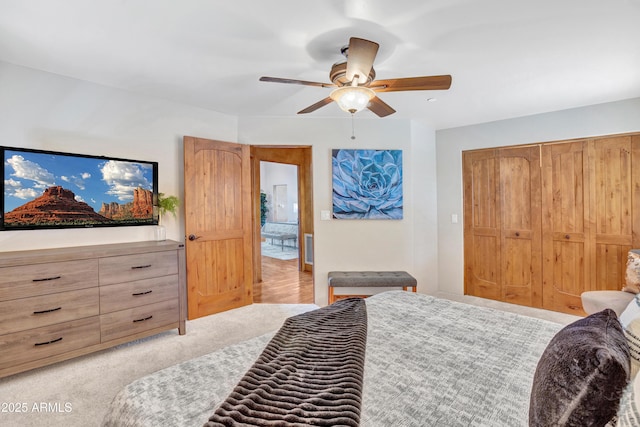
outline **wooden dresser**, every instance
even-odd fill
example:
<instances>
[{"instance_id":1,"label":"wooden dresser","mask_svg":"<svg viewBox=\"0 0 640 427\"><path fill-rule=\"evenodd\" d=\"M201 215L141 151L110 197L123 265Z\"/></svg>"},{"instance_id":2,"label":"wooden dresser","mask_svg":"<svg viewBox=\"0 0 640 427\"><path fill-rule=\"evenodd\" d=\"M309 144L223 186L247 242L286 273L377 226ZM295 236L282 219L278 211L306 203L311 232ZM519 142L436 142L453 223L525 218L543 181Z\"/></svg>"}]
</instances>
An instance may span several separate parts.
<instances>
[{"instance_id":1,"label":"wooden dresser","mask_svg":"<svg viewBox=\"0 0 640 427\"><path fill-rule=\"evenodd\" d=\"M0 252L0 377L6 376L100 350L177 327L181 335L186 333L186 294L184 245L174 241L145 241L141 242L10 252Z\"/></svg>"}]
</instances>

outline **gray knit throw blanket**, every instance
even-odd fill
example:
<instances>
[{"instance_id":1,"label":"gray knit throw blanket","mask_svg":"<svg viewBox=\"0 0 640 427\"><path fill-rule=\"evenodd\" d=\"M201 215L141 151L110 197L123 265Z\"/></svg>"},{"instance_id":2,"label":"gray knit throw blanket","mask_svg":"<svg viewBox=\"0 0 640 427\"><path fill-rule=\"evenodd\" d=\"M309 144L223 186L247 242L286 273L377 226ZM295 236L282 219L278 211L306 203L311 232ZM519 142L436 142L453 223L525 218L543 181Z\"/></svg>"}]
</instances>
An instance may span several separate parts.
<instances>
[{"instance_id":1,"label":"gray knit throw blanket","mask_svg":"<svg viewBox=\"0 0 640 427\"><path fill-rule=\"evenodd\" d=\"M360 297L340 300L329 306L288 318L257 360L226 399L210 418L204 427L225 426L304 426L359 426L367 327L366 303Z\"/></svg>"}]
</instances>

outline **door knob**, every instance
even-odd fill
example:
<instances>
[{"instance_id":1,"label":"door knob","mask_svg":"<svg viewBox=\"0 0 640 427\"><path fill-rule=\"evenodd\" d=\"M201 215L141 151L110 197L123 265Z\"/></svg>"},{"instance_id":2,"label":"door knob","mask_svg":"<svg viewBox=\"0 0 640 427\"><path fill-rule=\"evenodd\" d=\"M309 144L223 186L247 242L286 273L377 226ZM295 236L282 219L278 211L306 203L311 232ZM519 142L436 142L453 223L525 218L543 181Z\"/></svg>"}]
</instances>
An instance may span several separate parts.
<instances>
[{"instance_id":1,"label":"door knob","mask_svg":"<svg viewBox=\"0 0 640 427\"><path fill-rule=\"evenodd\" d=\"M193 234L190 234L188 237L188 238L190 241L194 241L198 239L199 238L201 237L199 236L197 236Z\"/></svg>"}]
</instances>

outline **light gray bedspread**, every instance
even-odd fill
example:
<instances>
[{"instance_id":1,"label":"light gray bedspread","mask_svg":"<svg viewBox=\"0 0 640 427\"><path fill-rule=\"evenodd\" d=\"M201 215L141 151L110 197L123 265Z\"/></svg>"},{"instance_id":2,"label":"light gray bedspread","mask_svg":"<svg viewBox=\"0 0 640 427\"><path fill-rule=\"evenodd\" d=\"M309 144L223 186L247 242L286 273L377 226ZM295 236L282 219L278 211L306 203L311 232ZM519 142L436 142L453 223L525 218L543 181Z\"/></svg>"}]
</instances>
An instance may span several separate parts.
<instances>
[{"instance_id":1,"label":"light gray bedspread","mask_svg":"<svg viewBox=\"0 0 640 427\"><path fill-rule=\"evenodd\" d=\"M562 325L519 315L403 291L390 291L366 299L368 316L368 331L364 378L361 426L383 427L394 426L467 426L506 427L527 426L530 390L537 362L547 344ZM202 426L257 358L273 334L267 334L157 372L129 384L115 397L103 422L103 426Z\"/></svg>"}]
</instances>

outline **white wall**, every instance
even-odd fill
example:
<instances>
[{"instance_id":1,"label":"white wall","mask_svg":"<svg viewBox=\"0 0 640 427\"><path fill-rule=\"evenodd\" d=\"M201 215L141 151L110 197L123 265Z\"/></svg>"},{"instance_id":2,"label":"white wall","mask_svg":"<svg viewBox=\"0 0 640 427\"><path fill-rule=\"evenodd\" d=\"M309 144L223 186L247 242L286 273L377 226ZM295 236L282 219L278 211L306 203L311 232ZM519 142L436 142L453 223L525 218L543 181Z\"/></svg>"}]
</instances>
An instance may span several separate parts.
<instances>
[{"instance_id":1,"label":"white wall","mask_svg":"<svg viewBox=\"0 0 640 427\"><path fill-rule=\"evenodd\" d=\"M332 270L406 270L418 279L420 292L433 287L437 273L435 247L436 236L435 211L435 133L425 125L412 126L411 122L405 120L383 119L369 119L356 116L355 124L357 140L351 140L351 118L346 114L344 119L306 118L285 119L240 117L239 122L239 143L260 145L301 145L312 146L313 166L314 261L315 303L322 305L327 304L327 273ZM404 181L404 218L400 220L320 220L320 210L332 210L331 150L340 148L383 149L403 149Z\"/></svg>"},{"instance_id":2,"label":"white wall","mask_svg":"<svg viewBox=\"0 0 640 427\"><path fill-rule=\"evenodd\" d=\"M408 271L417 278L420 292L442 291L463 294L463 251L461 154L462 150L640 131L640 98L435 132L427 124L390 118L381 119L356 116L355 124L357 139L351 140L351 120L347 114L344 119L302 118L285 119L233 117L160 99L141 96L94 84L0 62L0 145L158 161L160 171L160 191L183 198L182 136L187 135L259 145L313 145L313 169L316 303L325 304L327 300L326 274L331 270L399 269ZM331 151L336 148L403 149L404 166L404 219L399 221L320 220L320 210L331 210ZM121 227L123 228L7 231L0 232L0 252L18 250L146 240L153 239L152 227ZM177 221L170 217L164 218L168 238L181 241L185 238L182 212ZM451 214L458 215L459 223L451 224Z\"/></svg>"},{"instance_id":3,"label":"white wall","mask_svg":"<svg viewBox=\"0 0 640 427\"><path fill-rule=\"evenodd\" d=\"M258 145L313 145L313 168L316 304L327 303L326 277L329 270L399 269L408 271L418 278L420 292L437 290L437 246L435 176L435 132L426 125L405 120L369 118L364 114L355 119L357 140L351 140L351 119L346 113L344 119L297 118L291 119L237 118L164 100L142 96L99 85L0 62L0 145L155 161L159 163L159 186L161 192L183 198L183 168L182 137L186 135ZM362 220L340 220L320 221L320 210L331 210L331 151L336 148L402 149L404 165L404 219L396 221ZM8 251L146 240L153 239L153 227L120 227L114 228L6 231L0 232L0 251ZM170 216L163 218L168 239L184 240L184 217L181 211L177 222Z\"/></svg>"},{"instance_id":4,"label":"white wall","mask_svg":"<svg viewBox=\"0 0 640 427\"><path fill-rule=\"evenodd\" d=\"M295 208L298 203L298 187L297 183L298 175L298 167L294 165L262 161L260 167L260 180L261 190L267 194L267 205L269 209L267 213L267 219L270 223L275 221L276 208L274 197L274 185L287 185L286 219L280 222L298 222L298 212Z\"/></svg>"},{"instance_id":5,"label":"white wall","mask_svg":"<svg viewBox=\"0 0 640 427\"><path fill-rule=\"evenodd\" d=\"M464 150L551 141L630 132L640 131L640 98L585 107L452 129L436 131L437 179L438 248L439 267L438 272L440 291L458 294L463 294L463 225L462 221L463 207L462 162L461 155ZM451 222L451 214L457 214L460 220L456 225Z\"/></svg>"},{"instance_id":6,"label":"white wall","mask_svg":"<svg viewBox=\"0 0 640 427\"><path fill-rule=\"evenodd\" d=\"M182 136L189 135L231 141L237 140L237 118L164 100L136 95L107 87L0 62L0 145L155 161L159 162L159 190L168 195L175 195L183 200L183 165ZM123 242L153 239L153 226L85 229L4 231L0 233L0 252L7 251ZM167 238L180 241L184 240L183 216L181 212L177 221L169 215L162 219L167 227Z\"/></svg>"},{"instance_id":7,"label":"white wall","mask_svg":"<svg viewBox=\"0 0 640 427\"><path fill-rule=\"evenodd\" d=\"M412 133L412 151L410 157L404 161L411 161L413 173L411 177L413 184L413 199L414 221L413 239L414 275L418 281L418 292L431 294L439 291L438 261L438 237L439 233L437 225L437 188L436 177L437 173L436 150L436 132L427 125L417 121L413 121L411 129Z\"/></svg>"}]
</instances>

